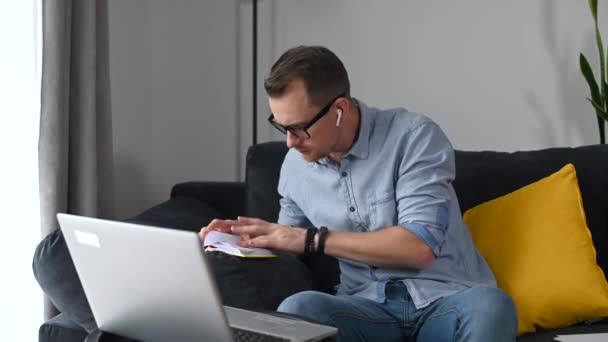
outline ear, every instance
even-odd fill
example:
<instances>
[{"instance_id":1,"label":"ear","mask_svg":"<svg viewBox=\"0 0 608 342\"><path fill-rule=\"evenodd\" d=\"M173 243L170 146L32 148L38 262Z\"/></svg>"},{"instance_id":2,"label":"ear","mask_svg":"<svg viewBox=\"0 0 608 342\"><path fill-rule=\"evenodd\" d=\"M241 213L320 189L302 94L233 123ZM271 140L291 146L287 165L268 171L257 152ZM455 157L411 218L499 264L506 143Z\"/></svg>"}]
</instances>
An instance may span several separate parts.
<instances>
[{"instance_id":1,"label":"ear","mask_svg":"<svg viewBox=\"0 0 608 342\"><path fill-rule=\"evenodd\" d=\"M336 105L336 112L338 116L338 118L337 122L341 122L342 118L342 117L345 113L349 113L350 109L350 101L346 98L341 98L337 100Z\"/></svg>"},{"instance_id":2,"label":"ear","mask_svg":"<svg viewBox=\"0 0 608 342\"><path fill-rule=\"evenodd\" d=\"M344 96L344 97L339 98L336 102L336 108L338 108L342 109L344 114L345 114L349 113L351 105L352 105L351 100L349 97Z\"/></svg>"}]
</instances>

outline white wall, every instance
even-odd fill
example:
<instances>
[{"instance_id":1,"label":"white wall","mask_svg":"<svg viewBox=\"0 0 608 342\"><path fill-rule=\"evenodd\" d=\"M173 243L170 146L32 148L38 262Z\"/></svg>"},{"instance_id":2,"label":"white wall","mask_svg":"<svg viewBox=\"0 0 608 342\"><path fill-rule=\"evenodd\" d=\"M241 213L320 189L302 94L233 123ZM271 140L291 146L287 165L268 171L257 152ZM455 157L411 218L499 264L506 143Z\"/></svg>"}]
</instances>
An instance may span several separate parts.
<instances>
[{"instance_id":1,"label":"white wall","mask_svg":"<svg viewBox=\"0 0 608 342\"><path fill-rule=\"evenodd\" d=\"M122 218L133 215L168 198L171 186L178 182L192 180L236 180L240 161L237 113L239 95L237 91L238 61L237 1L212 1L110 0L110 34L113 125L115 157L116 216Z\"/></svg>"},{"instance_id":2,"label":"white wall","mask_svg":"<svg viewBox=\"0 0 608 342\"><path fill-rule=\"evenodd\" d=\"M369 104L383 107L400 106L426 113L440 123L458 149L511 150L589 144L599 142L594 113L586 99L588 89L578 67L578 54L582 51L594 61L598 60L587 1L555 0L534 1L518 0L509 1L491 0L442 1L438 0L417 1L313 0L306 1L283 0L275 2L274 57L287 48L299 44L319 44L331 47L344 61L350 73L353 93ZM608 3L601 2L599 18L608 39Z\"/></svg>"},{"instance_id":3,"label":"white wall","mask_svg":"<svg viewBox=\"0 0 608 342\"><path fill-rule=\"evenodd\" d=\"M598 139L596 124L591 107L585 100L588 90L578 68L578 55L582 50L595 65L598 59L587 1L557 0L513 1L485 0L442 1L354 0L259 0L259 78L258 113L259 141L281 139L265 122L268 111L262 83L272 62L287 48L301 44L327 45L341 57L350 73L353 94L373 106L384 107L402 106L428 114L442 126L458 149L518 150L597 143ZM250 74L251 32L251 2L247 0L207 1L114 0L110 2L112 82L116 165L117 213L119 217L132 215L167 198L171 184L186 180L233 180L242 178L245 151L251 140L251 78ZM608 39L608 5L600 3L601 28Z\"/></svg>"}]
</instances>

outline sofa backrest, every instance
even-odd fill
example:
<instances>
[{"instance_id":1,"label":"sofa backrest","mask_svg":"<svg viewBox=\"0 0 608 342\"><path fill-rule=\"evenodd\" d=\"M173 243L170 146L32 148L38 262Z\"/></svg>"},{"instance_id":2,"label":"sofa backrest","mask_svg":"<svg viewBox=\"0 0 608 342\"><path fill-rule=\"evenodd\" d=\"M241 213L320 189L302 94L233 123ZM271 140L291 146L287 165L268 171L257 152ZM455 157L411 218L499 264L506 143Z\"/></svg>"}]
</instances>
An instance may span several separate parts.
<instances>
[{"instance_id":1,"label":"sofa backrest","mask_svg":"<svg viewBox=\"0 0 608 342\"><path fill-rule=\"evenodd\" d=\"M267 221L275 222L278 218L280 197L277 191L277 189L281 166L288 149L284 142L269 142L251 146L248 151L246 161L246 173L245 177L246 195L246 211L248 215L263 219Z\"/></svg>"},{"instance_id":2,"label":"sofa backrest","mask_svg":"<svg viewBox=\"0 0 608 342\"><path fill-rule=\"evenodd\" d=\"M531 151L523 151L510 153L489 151L472 152L468 151L456 151L456 178L454 185L462 212L488 200L501 196L556 172L567 163L573 163L576 169L588 223L597 252L597 261L607 275L608 269L608 145L593 145L573 148L555 148ZM246 182L246 206L248 215L271 221L277 221L279 208L279 198L277 187L281 164L288 149L283 142L269 142L250 147L247 157Z\"/></svg>"},{"instance_id":3,"label":"sofa backrest","mask_svg":"<svg viewBox=\"0 0 608 342\"><path fill-rule=\"evenodd\" d=\"M608 269L608 145L590 145L573 148L553 148L541 150L515 152L511 153L490 151L474 152L456 151L456 178L453 184L457 194L462 212L491 199L504 195L556 172L568 163L574 164L576 171L588 225L591 231L597 254L597 261L606 276Z\"/></svg>"}]
</instances>

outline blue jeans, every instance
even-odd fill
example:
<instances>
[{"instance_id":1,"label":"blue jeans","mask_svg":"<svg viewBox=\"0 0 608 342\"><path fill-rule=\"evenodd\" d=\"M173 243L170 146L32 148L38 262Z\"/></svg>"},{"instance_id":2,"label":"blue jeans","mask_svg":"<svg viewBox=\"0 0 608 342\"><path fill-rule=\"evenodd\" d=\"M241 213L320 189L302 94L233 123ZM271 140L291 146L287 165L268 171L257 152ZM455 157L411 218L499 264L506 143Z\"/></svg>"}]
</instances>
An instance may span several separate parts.
<instances>
[{"instance_id":1,"label":"blue jeans","mask_svg":"<svg viewBox=\"0 0 608 342\"><path fill-rule=\"evenodd\" d=\"M495 342L516 340L517 330L517 317L514 304L510 296L500 289L488 287L477 287L464 290L450 296L438 299L425 308L416 309L404 284L400 282L391 282L386 285L386 303L380 303L360 297L340 295L336 296L314 291L301 292L284 299L277 311L297 314L312 318L324 323L338 328L338 341L426 341L431 342L454 341L491 341Z\"/></svg>"}]
</instances>

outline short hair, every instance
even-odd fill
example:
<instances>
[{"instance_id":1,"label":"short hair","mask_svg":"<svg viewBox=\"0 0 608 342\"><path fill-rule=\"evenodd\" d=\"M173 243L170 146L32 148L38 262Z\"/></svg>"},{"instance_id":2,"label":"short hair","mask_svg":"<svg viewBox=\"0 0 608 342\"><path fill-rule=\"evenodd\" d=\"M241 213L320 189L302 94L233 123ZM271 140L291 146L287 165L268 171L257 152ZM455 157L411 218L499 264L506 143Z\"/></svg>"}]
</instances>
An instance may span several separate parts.
<instances>
[{"instance_id":1,"label":"short hair","mask_svg":"<svg viewBox=\"0 0 608 342\"><path fill-rule=\"evenodd\" d=\"M300 79L304 82L309 98L314 105L321 106L325 105L327 101L342 94L347 97L350 97L350 84L347 72L341 60L331 51L328 48L320 46L297 46L284 52L272 66L269 77L264 82L264 87L269 97L278 97L283 95L288 86L293 80Z\"/></svg>"}]
</instances>

